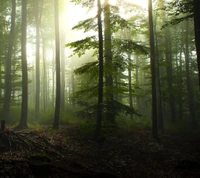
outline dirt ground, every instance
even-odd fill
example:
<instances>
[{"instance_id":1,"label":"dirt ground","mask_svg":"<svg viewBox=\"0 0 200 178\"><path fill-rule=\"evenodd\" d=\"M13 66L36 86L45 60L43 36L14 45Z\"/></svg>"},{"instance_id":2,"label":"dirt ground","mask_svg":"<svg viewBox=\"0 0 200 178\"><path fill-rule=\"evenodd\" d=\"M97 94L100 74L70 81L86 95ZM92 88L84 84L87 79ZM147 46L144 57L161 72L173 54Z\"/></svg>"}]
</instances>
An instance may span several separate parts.
<instances>
[{"instance_id":1,"label":"dirt ground","mask_svg":"<svg viewBox=\"0 0 200 178\"><path fill-rule=\"evenodd\" d=\"M13 177L32 178L42 178L89 177L103 177L140 178L189 178L200 178L200 135L197 133L189 134L178 134L166 133L160 136L159 143L151 138L151 130L135 130L130 132L119 129L113 129L112 132L96 141L90 136L82 136L79 132L79 127L75 125L68 125L57 131L45 128L37 130L29 130L15 131L8 129L0 132L0 177L4 177L9 178Z\"/></svg>"}]
</instances>

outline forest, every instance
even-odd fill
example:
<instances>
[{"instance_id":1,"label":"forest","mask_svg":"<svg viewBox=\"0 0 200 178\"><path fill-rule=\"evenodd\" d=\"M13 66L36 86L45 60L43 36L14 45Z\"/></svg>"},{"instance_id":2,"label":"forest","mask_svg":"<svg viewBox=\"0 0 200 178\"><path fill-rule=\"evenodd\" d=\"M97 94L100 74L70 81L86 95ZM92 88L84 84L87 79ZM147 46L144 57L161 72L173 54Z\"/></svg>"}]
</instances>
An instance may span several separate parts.
<instances>
[{"instance_id":1,"label":"forest","mask_svg":"<svg viewBox=\"0 0 200 178\"><path fill-rule=\"evenodd\" d=\"M0 177L11 178L19 177L24 178L80 178L84 177L133 178L200 178L200 48L200 0L0 0L0 119Z\"/></svg>"}]
</instances>

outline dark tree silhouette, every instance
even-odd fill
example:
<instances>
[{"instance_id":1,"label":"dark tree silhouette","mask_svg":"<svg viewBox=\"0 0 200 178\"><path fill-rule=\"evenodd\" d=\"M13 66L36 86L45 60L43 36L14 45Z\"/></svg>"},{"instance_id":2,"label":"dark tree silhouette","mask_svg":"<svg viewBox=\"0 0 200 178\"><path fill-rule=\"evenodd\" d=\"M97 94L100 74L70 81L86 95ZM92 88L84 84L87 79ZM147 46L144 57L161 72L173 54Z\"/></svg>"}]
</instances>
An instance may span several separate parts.
<instances>
[{"instance_id":1,"label":"dark tree silhouette","mask_svg":"<svg viewBox=\"0 0 200 178\"><path fill-rule=\"evenodd\" d=\"M104 54L105 60L105 82L106 88L105 92L106 104L106 119L112 123L115 123L115 117L113 113L113 79L112 56L112 52L111 47L112 49L111 36L111 32L110 13L110 7L109 0L105 0L104 3L104 46L105 50Z\"/></svg>"},{"instance_id":2,"label":"dark tree silhouette","mask_svg":"<svg viewBox=\"0 0 200 178\"><path fill-rule=\"evenodd\" d=\"M158 139L157 122L157 99L156 94L157 96L156 89L156 58L155 54L154 39L153 19L152 10L152 0L149 0L148 3L149 22L150 38L150 54L151 70L152 88L152 134L153 138Z\"/></svg>"},{"instance_id":3,"label":"dark tree silhouette","mask_svg":"<svg viewBox=\"0 0 200 178\"><path fill-rule=\"evenodd\" d=\"M54 120L53 127L54 129L58 129L59 127L60 108L60 47L59 30L59 24L58 7L58 0L54 0L55 20L55 38L56 54L56 98L55 109Z\"/></svg>"},{"instance_id":4,"label":"dark tree silhouette","mask_svg":"<svg viewBox=\"0 0 200 178\"><path fill-rule=\"evenodd\" d=\"M36 79L36 85L35 102L35 120L38 120L39 116L40 99L40 33L39 29L40 25L39 10L39 2L41 1L35 0L34 3L35 18L36 32L36 73L35 71Z\"/></svg>"},{"instance_id":5,"label":"dark tree silhouette","mask_svg":"<svg viewBox=\"0 0 200 178\"><path fill-rule=\"evenodd\" d=\"M99 65L99 73L98 90L98 102L97 115L97 119L95 135L96 138L100 136L101 127L102 117L102 113L103 95L103 39L102 30L101 13L102 12L101 5L101 1L99 0L97 1L98 13L98 29L99 47Z\"/></svg>"},{"instance_id":6,"label":"dark tree silhouette","mask_svg":"<svg viewBox=\"0 0 200 178\"><path fill-rule=\"evenodd\" d=\"M16 9L16 0L12 0L12 9L11 22L10 37L9 41L8 48L7 56L5 66L5 93L4 98L3 113L3 117L6 121L8 119L9 115L10 108L11 96L11 87L12 89L11 82L11 70L13 49L15 36L15 29Z\"/></svg>"},{"instance_id":7,"label":"dark tree silhouette","mask_svg":"<svg viewBox=\"0 0 200 178\"><path fill-rule=\"evenodd\" d=\"M28 80L27 63L27 53L26 49L27 35L27 0L23 0L22 3L22 43L21 41L22 48L21 52L22 58L22 98L21 111L21 115L20 122L18 126L21 129L27 128L27 122L28 104Z\"/></svg>"},{"instance_id":8,"label":"dark tree silhouette","mask_svg":"<svg viewBox=\"0 0 200 178\"><path fill-rule=\"evenodd\" d=\"M194 6L194 22L195 36L196 52L197 56L197 60L199 75L199 89L200 87L200 20L199 22L200 16L200 9L199 11L200 4L200 0L193 0Z\"/></svg>"}]
</instances>

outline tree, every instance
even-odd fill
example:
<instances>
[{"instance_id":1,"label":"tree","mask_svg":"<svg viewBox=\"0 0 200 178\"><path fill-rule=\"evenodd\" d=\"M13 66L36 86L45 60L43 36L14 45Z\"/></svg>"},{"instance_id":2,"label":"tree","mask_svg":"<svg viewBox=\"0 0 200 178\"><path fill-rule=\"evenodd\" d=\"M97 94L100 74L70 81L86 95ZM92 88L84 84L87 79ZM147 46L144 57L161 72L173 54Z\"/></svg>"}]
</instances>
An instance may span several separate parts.
<instances>
[{"instance_id":1,"label":"tree","mask_svg":"<svg viewBox=\"0 0 200 178\"><path fill-rule=\"evenodd\" d=\"M157 124L157 101L156 94L157 96L156 89L156 60L154 42L154 34L153 23L152 6L152 0L149 0L148 2L148 6L149 22L150 40L150 55L151 71L151 75L152 85L151 83L152 89L152 134L153 138L158 139Z\"/></svg>"},{"instance_id":2,"label":"tree","mask_svg":"<svg viewBox=\"0 0 200 178\"><path fill-rule=\"evenodd\" d=\"M15 33L15 28L16 10L16 1L14 0L12 0L12 10L11 21L10 34L8 48L7 56L5 66L5 89L3 111L3 117L6 121L8 119L9 115L10 108L11 96L11 88L12 88L11 84L12 80L11 77L12 71L11 73L12 61L13 49L14 45Z\"/></svg>"},{"instance_id":3,"label":"tree","mask_svg":"<svg viewBox=\"0 0 200 178\"><path fill-rule=\"evenodd\" d=\"M65 67L66 67L65 62L65 49L64 47L65 43L65 39L66 33L65 26L61 26L60 29L60 35L61 39L60 37L61 45L60 43L61 47L61 57L60 55L61 63L61 108L63 112L65 109L65 98L66 92L65 90L66 86L65 82L66 78L65 76L66 72ZM61 12L60 14L60 18L63 19L64 19L66 15L65 11L66 3L69 3L64 0L62 2L61 0L62 6Z\"/></svg>"},{"instance_id":4,"label":"tree","mask_svg":"<svg viewBox=\"0 0 200 178\"><path fill-rule=\"evenodd\" d=\"M172 73L173 75L172 60L172 50L171 37L171 33L169 28L167 27L165 30L165 54L166 64L167 80L169 95L169 101L170 113L171 121L174 122L176 121L176 113L175 104L174 100L175 100L173 92L173 84L172 80L173 76Z\"/></svg>"},{"instance_id":5,"label":"tree","mask_svg":"<svg viewBox=\"0 0 200 178\"><path fill-rule=\"evenodd\" d=\"M122 113L127 114L133 113L134 114L138 113L126 103L126 100L122 101L123 100L119 101L117 95L127 95L124 93L128 93L128 88L125 88L125 86L129 86L122 80L118 80L119 76L124 76L123 73L126 69L126 64L127 58L126 54L130 51L136 50L146 52L146 48L139 45L131 40L125 40L114 38L114 34L121 28L128 28L132 25L126 20L119 16L119 9L110 5L107 0L105 1L103 11L104 9L104 17L107 16L104 20L104 58L105 60L104 65L104 69L103 76L104 74L105 83L103 99L103 113L106 118L106 120L112 123L115 123L115 116L116 116ZM75 74L83 76L77 86L79 89L74 96L77 103L84 108L78 112L80 116L85 117L93 117L97 115L98 101L97 97L99 84L96 85L98 79L99 65L99 61L95 59L99 59L98 53L99 42L97 39L96 34L77 41L69 43L65 46L73 48L73 55L78 55L78 57L82 57L84 54L86 59L90 61L75 70ZM97 32L98 30L98 25L96 21L97 16L96 16L79 22L73 29L79 29L84 30L84 32L92 31ZM92 5L94 1L89 2L84 0L83 6ZM81 5L82 1L74 0L77 3ZM107 117L110 115L112 117Z\"/></svg>"},{"instance_id":6,"label":"tree","mask_svg":"<svg viewBox=\"0 0 200 178\"><path fill-rule=\"evenodd\" d=\"M115 117L112 110L113 108L113 90L112 92L113 86L113 74L112 57L112 53L111 48L112 50L111 35L111 30L110 11L110 7L109 0L105 0L104 3L104 46L105 50L104 54L105 60L105 89L106 107L106 120L110 121L111 123L115 123Z\"/></svg>"},{"instance_id":7,"label":"tree","mask_svg":"<svg viewBox=\"0 0 200 178\"><path fill-rule=\"evenodd\" d=\"M200 15L200 11L199 9L200 5L200 1L198 0L193 0L194 10L194 23L195 39L196 50L197 58L197 62L199 74L199 89L200 87L200 21L199 23Z\"/></svg>"},{"instance_id":8,"label":"tree","mask_svg":"<svg viewBox=\"0 0 200 178\"><path fill-rule=\"evenodd\" d=\"M40 100L40 30L39 32L40 26L40 21L41 17L40 19L41 14L39 14L39 8L40 10L39 3L40 2L42 1L36 0L34 2L35 19L36 31L36 73L35 71L36 79L36 91L35 98L36 96L35 103L35 120L38 120L39 116L39 112L40 104L39 106Z\"/></svg>"},{"instance_id":9,"label":"tree","mask_svg":"<svg viewBox=\"0 0 200 178\"><path fill-rule=\"evenodd\" d=\"M190 58L189 55L189 40L188 42L189 34L189 23L190 22L186 21L186 26L185 30L186 28L185 35L185 49L184 51L185 57L186 77L187 93L188 97L189 113L190 122L193 128L195 128L195 122L196 118L195 113L195 107L193 93L192 84L190 75L189 58Z\"/></svg>"},{"instance_id":10,"label":"tree","mask_svg":"<svg viewBox=\"0 0 200 178\"><path fill-rule=\"evenodd\" d=\"M54 5L55 21L55 39L56 55L56 100L55 107L54 120L53 127L54 129L58 129L59 127L60 108L60 46L59 27L59 23L58 6L58 0L54 0Z\"/></svg>"},{"instance_id":11,"label":"tree","mask_svg":"<svg viewBox=\"0 0 200 178\"><path fill-rule=\"evenodd\" d=\"M103 113L103 80L103 47L103 41L102 28L101 11L102 13L101 2L100 0L97 0L98 16L98 34L99 44L98 48L99 56L98 54L99 62L99 72L98 89L98 98L97 119L95 135L96 138L100 136L101 126L102 119Z\"/></svg>"},{"instance_id":12,"label":"tree","mask_svg":"<svg viewBox=\"0 0 200 178\"><path fill-rule=\"evenodd\" d=\"M27 54L26 50L27 32L27 0L23 0L22 3L22 34L21 39L22 37L21 45L22 45L21 49L22 65L22 98L21 109L21 113L20 122L18 126L19 128L23 129L28 127L27 124L28 105L28 80L27 63Z\"/></svg>"},{"instance_id":13,"label":"tree","mask_svg":"<svg viewBox=\"0 0 200 178\"><path fill-rule=\"evenodd\" d=\"M175 25L183 21L188 19L193 18L194 22L195 41L197 58L198 73L199 85L199 89L200 87L200 29L200 21L199 23L200 15L199 7L200 5L200 1L198 0L184 0L178 1L180 0L177 0L170 2L169 5L165 7L166 11L169 11L170 16L174 16L175 17L164 25L165 26L170 24Z\"/></svg>"}]
</instances>

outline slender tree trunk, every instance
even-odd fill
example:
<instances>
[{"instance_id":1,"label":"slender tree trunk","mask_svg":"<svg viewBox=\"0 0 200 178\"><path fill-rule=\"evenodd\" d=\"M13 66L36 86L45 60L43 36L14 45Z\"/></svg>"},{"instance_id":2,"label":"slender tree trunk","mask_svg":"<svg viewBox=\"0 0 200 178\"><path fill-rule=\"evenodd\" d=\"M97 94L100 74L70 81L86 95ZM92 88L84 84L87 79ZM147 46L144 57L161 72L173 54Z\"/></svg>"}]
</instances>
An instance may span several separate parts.
<instances>
[{"instance_id":1,"label":"slender tree trunk","mask_svg":"<svg viewBox=\"0 0 200 178\"><path fill-rule=\"evenodd\" d=\"M162 103L161 92L160 72L160 68L159 59L160 59L158 47L157 40L158 42L157 38L157 34L156 36L156 60L157 58L156 62L156 66L157 72L156 70L157 75L156 80L157 78L157 92L158 90L157 97L157 102L158 108L157 110L158 128L162 133L164 132L164 128L163 113Z\"/></svg>"},{"instance_id":2,"label":"slender tree trunk","mask_svg":"<svg viewBox=\"0 0 200 178\"><path fill-rule=\"evenodd\" d=\"M128 69L128 78L129 92L129 104L132 109L133 107L133 103L132 88L132 75L131 66L132 62L131 59L131 55L128 55L128 66L129 64ZM130 114L130 119L133 119L133 114Z\"/></svg>"},{"instance_id":3,"label":"slender tree trunk","mask_svg":"<svg viewBox=\"0 0 200 178\"><path fill-rule=\"evenodd\" d=\"M161 88L161 84L160 80L161 80L160 68L160 64L159 62L161 58L160 57L158 43L158 36L156 32L155 34L155 48L156 64L156 74L157 92L158 90L157 95L157 112L158 128L162 133L164 132L164 128L163 111L162 105ZM157 28L157 15L155 15L156 17L155 17L156 19L154 25L155 30ZM162 5L161 7L163 7Z\"/></svg>"},{"instance_id":4,"label":"slender tree trunk","mask_svg":"<svg viewBox=\"0 0 200 178\"><path fill-rule=\"evenodd\" d=\"M185 40L185 58L186 66L185 64L186 68L186 81L187 87L188 101L190 117L190 121L192 125L193 129L195 126L195 106L193 92L191 79L190 75L189 64L189 43L188 39L189 35L188 33L189 33L188 27L189 29L189 21L186 21L186 25Z\"/></svg>"},{"instance_id":5,"label":"slender tree trunk","mask_svg":"<svg viewBox=\"0 0 200 178\"><path fill-rule=\"evenodd\" d=\"M28 127L27 124L28 105L28 79L27 62L26 44L27 38L27 4L27 0L23 0L22 3L22 45L21 49L22 61L22 98L21 111L21 115L20 122L18 126L18 127L23 129Z\"/></svg>"},{"instance_id":6,"label":"slender tree trunk","mask_svg":"<svg viewBox=\"0 0 200 178\"><path fill-rule=\"evenodd\" d=\"M60 26L63 28L60 29L61 39L60 37L61 45L61 108L63 112L65 109L65 73L66 75L65 68L65 42L66 32L64 26ZM62 8L60 17L61 16L62 18L60 19L64 19L65 15L65 9L63 8ZM62 3L64 4L63 6L65 7L65 0L63 0Z\"/></svg>"},{"instance_id":7,"label":"slender tree trunk","mask_svg":"<svg viewBox=\"0 0 200 178\"><path fill-rule=\"evenodd\" d=\"M0 62L0 98L2 98L2 87L3 89L2 84L2 64Z\"/></svg>"},{"instance_id":8,"label":"slender tree trunk","mask_svg":"<svg viewBox=\"0 0 200 178\"><path fill-rule=\"evenodd\" d=\"M58 0L54 0L55 16L55 39L56 55L56 98L55 109L54 120L53 127L54 129L58 129L59 127L60 109L60 78L60 46L59 29L59 17L58 4Z\"/></svg>"},{"instance_id":9,"label":"slender tree trunk","mask_svg":"<svg viewBox=\"0 0 200 178\"><path fill-rule=\"evenodd\" d=\"M65 35L63 34L61 39L62 39L61 45L62 43L61 52L61 108L63 112L65 109L65 51L63 45L64 47L64 39Z\"/></svg>"},{"instance_id":10,"label":"slender tree trunk","mask_svg":"<svg viewBox=\"0 0 200 178\"><path fill-rule=\"evenodd\" d=\"M136 66L135 73L136 85L138 88L140 83L139 78L139 60L138 56L134 57L136 58ZM140 112L141 108L141 104L139 103L141 103L140 98L139 96L136 96L137 108Z\"/></svg>"},{"instance_id":11,"label":"slender tree trunk","mask_svg":"<svg viewBox=\"0 0 200 178\"><path fill-rule=\"evenodd\" d=\"M51 99L51 105L53 110L55 103L55 62L56 64L55 59L55 50L53 47L52 52L52 57L53 55L52 60L52 71L51 69L52 77L52 84Z\"/></svg>"},{"instance_id":12,"label":"slender tree trunk","mask_svg":"<svg viewBox=\"0 0 200 178\"><path fill-rule=\"evenodd\" d=\"M35 98L36 96L35 103L35 120L39 120L39 112L40 104L39 106L40 102L40 34L39 30L40 26L39 17L39 0L35 0L34 3L35 18L36 32L36 73L35 71L36 77L35 75L36 79L36 93Z\"/></svg>"},{"instance_id":13,"label":"slender tree trunk","mask_svg":"<svg viewBox=\"0 0 200 178\"><path fill-rule=\"evenodd\" d=\"M111 47L112 49L111 39L111 35L110 16L110 7L109 0L105 0L104 3L104 45L105 51L104 55L105 59L105 81L106 89L105 93L106 101L106 120L110 121L111 123L115 123L115 117L113 113L113 107L114 103L113 96L113 77L112 58L112 54Z\"/></svg>"},{"instance_id":14,"label":"slender tree trunk","mask_svg":"<svg viewBox=\"0 0 200 178\"><path fill-rule=\"evenodd\" d=\"M182 46L181 46L179 58L179 62L178 60L178 55L177 58L177 67L178 71L177 74L178 72L177 76L179 80L178 79L178 83L179 91L180 91L178 95L179 115L179 120L181 121L183 117L183 101L182 97L183 91L183 87L182 82L183 84L182 75ZM179 66L178 64L179 63Z\"/></svg>"},{"instance_id":15,"label":"slender tree trunk","mask_svg":"<svg viewBox=\"0 0 200 178\"><path fill-rule=\"evenodd\" d=\"M102 111L103 97L103 37L101 17L102 11L101 5L101 1L99 0L97 0L98 16L98 30L99 48L99 66L99 72L98 89L98 101L97 116L97 120L95 133L95 137L98 138L100 135L102 119L103 115Z\"/></svg>"},{"instance_id":16,"label":"slender tree trunk","mask_svg":"<svg viewBox=\"0 0 200 178\"><path fill-rule=\"evenodd\" d=\"M71 95L73 98L75 91L75 79L74 74L72 71L71 78ZM73 99L72 101L72 105L75 106L75 103Z\"/></svg>"},{"instance_id":17,"label":"slender tree trunk","mask_svg":"<svg viewBox=\"0 0 200 178\"><path fill-rule=\"evenodd\" d=\"M167 66L166 67L167 75L167 79L169 94L169 103L170 113L171 121L174 122L176 121L176 115L175 100L173 92L173 82L172 80L173 76L172 71L173 73L172 64L172 57L171 40L171 33L169 28L168 27L165 31L165 35L166 49L165 54L166 58L166 62Z\"/></svg>"},{"instance_id":18,"label":"slender tree trunk","mask_svg":"<svg viewBox=\"0 0 200 178\"><path fill-rule=\"evenodd\" d=\"M158 139L157 122L157 99L156 94L157 96L156 87L156 60L154 42L154 32L153 23L152 6L152 0L149 0L148 3L149 22L150 40L150 56L151 70L152 88L152 134L153 138Z\"/></svg>"},{"instance_id":19,"label":"slender tree trunk","mask_svg":"<svg viewBox=\"0 0 200 178\"><path fill-rule=\"evenodd\" d=\"M11 23L10 36L8 50L5 66L5 89L3 111L3 117L6 121L9 117L10 106L11 98L11 87L12 89L11 82L12 81L11 76L12 58L13 50L15 35L15 28L16 10L16 0L12 0L12 8Z\"/></svg>"},{"instance_id":20,"label":"slender tree trunk","mask_svg":"<svg viewBox=\"0 0 200 178\"><path fill-rule=\"evenodd\" d=\"M43 41L43 102L44 110L46 110L47 102L47 95L48 97L47 92L47 70L46 55L46 48L44 40Z\"/></svg>"},{"instance_id":21,"label":"slender tree trunk","mask_svg":"<svg viewBox=\"0 0 200 178\"><path fill-rule=\"evenodd\" d=\"M200 4L200 0L193 0L194 6L194 22L195 38L196 50L197 58L197 62L199 74L199 89L200 87L200 21L199 23L200 15L200 9L199 11Z\"/></svg>"}]
</instances>

